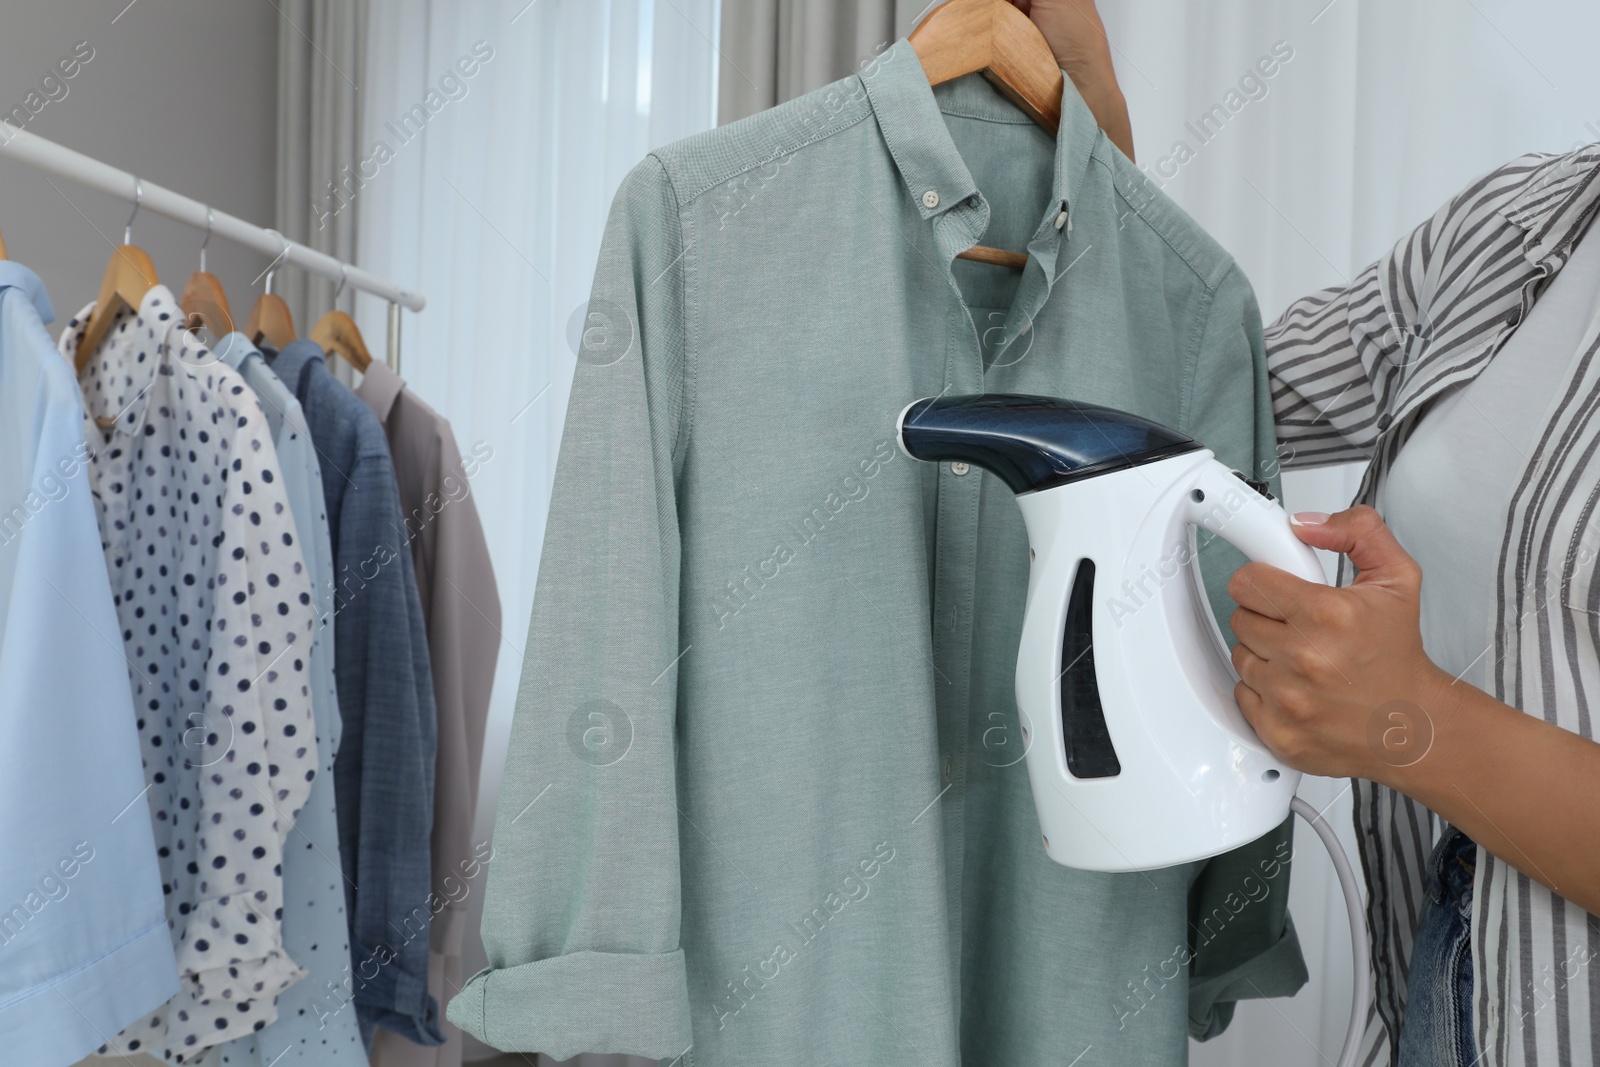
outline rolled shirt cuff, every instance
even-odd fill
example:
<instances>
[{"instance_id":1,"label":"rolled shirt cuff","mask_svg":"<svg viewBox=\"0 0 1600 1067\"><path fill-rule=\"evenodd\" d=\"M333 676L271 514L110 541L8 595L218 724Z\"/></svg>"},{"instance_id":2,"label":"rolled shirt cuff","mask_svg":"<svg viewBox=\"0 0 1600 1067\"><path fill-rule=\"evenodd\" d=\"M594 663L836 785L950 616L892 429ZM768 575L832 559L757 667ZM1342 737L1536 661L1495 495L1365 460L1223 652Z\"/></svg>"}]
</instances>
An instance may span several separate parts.
<instances>
[{"instance_id":1,"label":"rolled shirt cuff","mask_svg":"<svg viewBox=\"0 0 1600 1067\"><path fill-rule=\"evenodd\" d=\"M359 946L355 954L358 961L354 970L354 1000L357 1016L369 1045L373 1027L381 1027L422 1046L436 1046L444 1043L445 1037L440 1029L438 1003L429 991L426 970L426 942L421 944L422 973L416 973L402 965L402 958L386 945L375 951Z\"/></svg>"},{"instance_id":2,"label":"rolled shirt cuff","mask_svg":"<svg viewBox=\"0 0 1600 1067\"><path fill-rule=\"evenodd\" d=\"M660 954L578 952L502 969L486 969L474 975L448 1005L448 1020L493 1048L509 1052L540 1052L561 1061L582 1053L620 1053L669 1061L682 1055L692 1043L685 958L679 950Z\"/></svg>"},{"instance_id":3,"label":"rolled shirt cuff","mask_svg":"<svg viewBox=\"0 0 1600 1067\"><path fill-rule=\"evenodd\" d=\"M1191 979L1189 994L1189 1035L1197 1040L1204 1041L1220 1035L1230 1024L1235 1003L1241 1000L1293 996L1309 979L1292 920L1286 913L1283 934L1271 947L1228 971L1202 979Z\"/></svg>"}]
</instances>

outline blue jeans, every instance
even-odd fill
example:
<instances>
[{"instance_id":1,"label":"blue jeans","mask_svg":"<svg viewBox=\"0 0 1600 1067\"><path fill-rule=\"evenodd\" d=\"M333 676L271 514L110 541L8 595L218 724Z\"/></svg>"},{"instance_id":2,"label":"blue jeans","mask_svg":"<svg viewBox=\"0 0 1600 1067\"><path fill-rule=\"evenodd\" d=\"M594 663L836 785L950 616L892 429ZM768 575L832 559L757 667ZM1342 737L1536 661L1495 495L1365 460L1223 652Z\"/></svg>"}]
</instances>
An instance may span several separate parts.
<instances>
[{"instance_id":1,"label":"blue jeans","mask_svg":"<svg viewBox=\"0 0 1600 1067\"><path fill-rule=\"evenodd\" d=\"M1466 835L1451 826L1437 844L1430 859L1427 880L1428 899L1415 941L1396 1067L1470 1067L1478 1062L1472 1019L1473 976L1470 931L1476 846Z\"/></svg>"}]
</instances>

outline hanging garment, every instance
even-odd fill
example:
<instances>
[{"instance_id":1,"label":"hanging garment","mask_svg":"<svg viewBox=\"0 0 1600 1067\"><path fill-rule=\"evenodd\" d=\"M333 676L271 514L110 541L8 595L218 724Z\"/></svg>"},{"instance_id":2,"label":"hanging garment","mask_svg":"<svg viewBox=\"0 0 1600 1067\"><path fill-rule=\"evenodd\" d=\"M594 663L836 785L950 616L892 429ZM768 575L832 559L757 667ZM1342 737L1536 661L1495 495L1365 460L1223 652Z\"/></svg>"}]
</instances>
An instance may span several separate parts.
<instances>
[{"instance_id":1,"label":"hanging garment","mask_svg":"<svg viewBox=\"0 0 1600 1067\"><path fill-rule=\"evenodd\" d=\"M436 719L426 637L392 462L382 427L369 409L328 371L318 345L301 340L267 356L271 369L299 399L319 458L334 562L335 670L343 732L334 774L351 950L350 993L368 1047L378 1026L425 1045L439 1045L438 1006L428 990L429 930L437 902L430 890L430 834L432 825Z\"/></svg>"},{"instance_id":2,"label":"hanging garment","mask_svg":"<svg viewBox=\"0 0 1600 1067\"><path fill-rule=\"evenodd\" d=\"M135 309L123 308L80 373L90 451L89 472L134 696L169 923L184 987L168 1004L129 1027L101 1052L147 1051L179 1063L191 1062L207 1048L252 1032L276 1019L276 997L304 974L282 948L281 927L283 845L318 767L308 661L317 624L309 580L270 432L255 395L237 374L181 328L183 316L168 288L157 284ZM59 343L71 363L93 307L71 319Z\"/></svg>"},{"instance_id":3,"label":"hanging garment","mask_svg":"<svg viewBox=\"0 0 1600 1067\"><path fill-rule=\"evenodd\" d=\"M43 326L55 318L42 283L28 268L7 260L0 265L0 649L0 827L0 1060L43 1067L71 1064L178 991L178 973L164 911L132 697L92 502L81 394Z\"/></svg>"},{"instance_id":4,"label":"hanging garment","mask_svg":"<svg viewBox=\"0 0 1600 1067\"><path fill-rule=\"evenodd\" d=\"M481 871L489 856L488 843L473 840L480 767L491 686L500 644L501 611L488 548L471 493L471 477L491 453L484 444L464 459L447 420L418 398L385 363L373 362L355 392L381 422L390 445L425 624L438 720L432 837L432 894L444 904L434 912L430 936L429 991L441 1005L463 984L461 960L469 894L482 891ZM429 1048L387 1032L376 1036L372 1056L373 1067L459 1067L463 1059L460 1029L440 1019L445 1044Z\"/></svg>"},{"instance_id":5,"label":"hanging garment","mask_svg":"<svg viewBox=\"0 0 1600 1067\"><path fill-rule=\"evenodd\" d=\"M368 1061L351 1000L348 928L337 827L333 770L342 732L334 676L333 560L319 460L300 404L243 334L232 332L216 342L215 356L236 370L257 395L270 430L282 472L284 488L304 555L318 622L309 657L319 761L318 776L287 840L283 862L284 899L282 928L284 948L307 974L278 997L278 1020L256 1033L210 1050L202 1063L211 1067L265 1067L307 1062L323 1067L366 1067Z\"/></svg>"},{"instance_id":6,"label":"hanging garment","mask_svg":"<svg viewBox=\"0 0 1600 1067\"><path fill-rule=\"evenodd\" d=\"M1528 154L1478 178L1348 284L1313 293L1292 304L1267 332L1274 404L1290 467L1370 459L1355 502L1373 504L1435 410L1447 411L1451 393L1489 375L1540 302L1548 298L1600 206L1600 143L1558 155ZM1494 572L1482 680L1494 698L1592 740L1597 736L1589 709L1600 687L1600 524L1596 524L1596 455L1600 448L1600 330L1583 321L1575 360L1570 348L1539 346L1540 376L1555 376L1549 407L1539 412L1492 535ZM1600 1066L1600 920L1482 848L1476 850L1471 928L1474 1037L1485 1067ZM1375 1002L1362 1062L1390 1062L1403 1025L1413 942L1422 912L1435 817L1428 808L1385 786L1354 779L1356 828L1367 884ZM1592 307L1581 284L1561 315L1582 319Z\"/></svg>"},{"instance_id":7,"label":"hanging garment","mask_svg":"<svg viewBox=\"0 0 1600 1067\"><path fill-rule=\"evenodd\" d=\"M1010 489L976 468L908 462L895 445L895 417L916 397L987 391L1061 395L1134 412L1196 436L1236 469L1272 480L1277 472L1259 319L1251 290L1233 261L1105 139L1068 81L1055 141L977 75L933 88L903 39L854 78L651 154L624 179L607 223L569 401L494 841L483 928L489 963L450 1004L450 1019L494 1047L566 1057L585 1050L656 1056L683 1066L863 1063L928 1067L1085 1062L1176 1066L1188 1062L1187 1036L1219 1033L1238 998L1292 994L1307 978L1287 911L1289 826L1212 861L1115 876L1053 864L1041 846L1014 698L1014 673L1030 563L1025 529ZM1212 540L1199 553L1215 612L1226 621L1237 553ZM979 240L1029 253L1021 274L953 258ZM1110 591L1135 610L1152 588Z\"/></svg>"}]
</instances>

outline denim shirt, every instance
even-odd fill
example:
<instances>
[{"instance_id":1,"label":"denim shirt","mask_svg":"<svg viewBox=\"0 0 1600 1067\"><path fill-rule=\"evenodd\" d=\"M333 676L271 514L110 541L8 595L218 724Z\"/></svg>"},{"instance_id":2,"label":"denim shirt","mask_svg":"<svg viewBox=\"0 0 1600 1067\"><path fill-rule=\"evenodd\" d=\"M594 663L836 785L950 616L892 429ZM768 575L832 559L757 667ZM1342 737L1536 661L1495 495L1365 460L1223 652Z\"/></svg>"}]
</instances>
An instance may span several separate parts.
<instances>
[{"instance_id":1,"label":"denim shirt","mask_svg":"<svg viewBox=\"0 0 1600 1067\"><path fill-rule=\"evenodd\" d=\"M383 428L368 407L328 371L319 346L300 340L267 357L272 370L298 398L319 456L334 565L335 672L343 735L334 765L338 834L350 928L351 974L347 980L366 1041L378 1025L424 1045L441 1043L437 1005L427 986L429 929L436 902L429 888L436 725L432 680L418 591L405 534L395 474Z\"/></svg>"},{"instance_id":2,"label":"denim shirt","mask_svg":"<svg viewBox=\"0 0 1600 1067\"><path fill-rule=\"evenodd\" d=\"M590 1050L652 1055L696 1067L862 1063L891 1067L1090 1062L1176 1067L1188 1061L1188 1036L1219 1033L1240 998L1290 995L1307 977L1287 911L1289 828L1210 861L1127 875L1079 872L1051 862L1042 849L1015 701L1016 658L1029 574L1028 539L1014 495L994 476L962 464L910 462L895 446L895 416L919 396L983 392L1054 394L1136 413L1191 434L1232 467L1272 481L1276 456L1259 311L1237 264L1107 141L1067 80L1054 139L976 74L933 89L905 39L857 75L776 108L652 152L623 181L607 222L572 382L493 842L482 929L489 964L450 1003L450 1018L492 1046L562 1058ZM1215 613L1229 617L1225 585L1240 556L1214 540L1199 551ZM978 240L1029 255L1022 272L954 258Z\"/></svg>"}]
</instances>

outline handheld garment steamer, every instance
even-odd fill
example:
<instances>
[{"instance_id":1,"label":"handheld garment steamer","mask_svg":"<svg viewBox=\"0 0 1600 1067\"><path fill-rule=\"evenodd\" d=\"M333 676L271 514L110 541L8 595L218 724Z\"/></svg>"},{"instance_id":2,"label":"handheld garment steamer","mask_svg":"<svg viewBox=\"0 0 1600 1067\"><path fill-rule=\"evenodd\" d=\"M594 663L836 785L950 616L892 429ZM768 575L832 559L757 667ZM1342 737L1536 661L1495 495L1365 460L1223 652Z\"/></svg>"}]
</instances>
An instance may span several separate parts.
<instances>
[{"instance_id":1,"label":"handheld garment steamer","mask_svg":"<svg viewBox=\"0 0 1600 1067\"><path fill-rule=\"evenodd\" d=\"M995 474L1016 494L1029 537L1031 566L1016 674L1016 695L1035 805L1047 855L1067 867L1104 872L1144 871L1211 857L1254 841L1282 823L1291 808L1309 821L1330 852L1346 897L1355 959L1356 994L1339 1067L1355 1064L1369 996L1369 961L1360 893L1352 869L1331 827L1295 793L1302 775L1276 759L1252 730L1233 697L1238 678L1204 590L1197 562L1196 527L1222 537L1250 557L1314 582L1327 583L1314 551L1294 536L1286 514L1262 484L1231 470L1195 440L1159 424L1113 409L1040 396L989 394L920 399L903 410L897 423L900 448L914 460L967 462Z\"/></svg>"}]
</instances>

